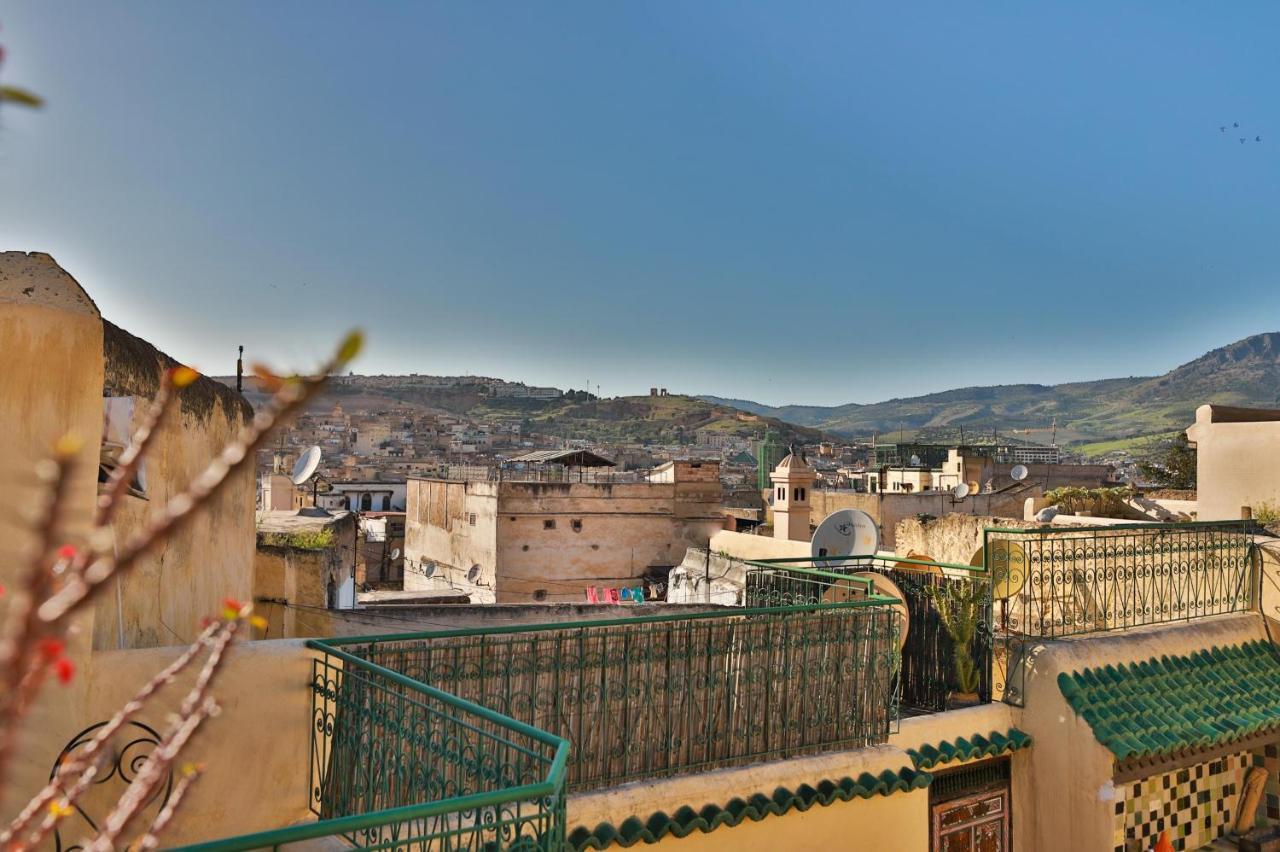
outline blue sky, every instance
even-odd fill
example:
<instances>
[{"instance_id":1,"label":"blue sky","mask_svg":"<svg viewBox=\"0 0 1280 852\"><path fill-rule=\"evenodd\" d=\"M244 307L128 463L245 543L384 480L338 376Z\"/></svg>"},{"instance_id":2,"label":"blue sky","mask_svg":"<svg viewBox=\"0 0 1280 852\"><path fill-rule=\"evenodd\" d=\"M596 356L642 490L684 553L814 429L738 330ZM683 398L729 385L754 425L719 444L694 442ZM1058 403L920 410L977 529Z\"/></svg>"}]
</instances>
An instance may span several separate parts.
<instances>
[{"instance_id":1,"label":"blue sky","mask_svg":"<svg viewBox=\"0 0 1280 852\"><path fill-rule=\"evenodd\" d=\"M1161 372L1223 343L1280 326L1280 198L1279 5L1263 3L738 3L523 3L127 2L107 4L25 0L0 4L0 41L9 52L0 80L37 89L50 103L44 111L0 110L0 249L48 250L81 280L109 318L207 372L230 372L237 346L280 366L306 366L353 324L370 335L359 372L477 373L569 388L599 383L605 395L645 392L650 385L778 403L867 402L973 384L1062 381Z\"/></svg>"}]
</instances>

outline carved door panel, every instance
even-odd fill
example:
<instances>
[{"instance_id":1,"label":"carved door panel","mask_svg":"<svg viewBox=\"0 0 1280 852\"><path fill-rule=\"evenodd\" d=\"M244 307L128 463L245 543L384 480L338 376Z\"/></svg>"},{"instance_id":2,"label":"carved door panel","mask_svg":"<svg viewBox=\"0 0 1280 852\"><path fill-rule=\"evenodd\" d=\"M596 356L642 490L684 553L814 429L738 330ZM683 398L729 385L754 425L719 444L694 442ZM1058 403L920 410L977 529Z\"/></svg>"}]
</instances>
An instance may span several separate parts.
<instances>
[{"instance_id":1,"label":"carved door panel","mask_svg":"<svg viewBox=\"0 0 1280 852\"><path fill-rule=\"evenodd\" d=\"M1011 847L1009 841L1009 790L1007 785L931 805L931 848L936 852L1007 852Z\"/></svg>"}]
</instances>

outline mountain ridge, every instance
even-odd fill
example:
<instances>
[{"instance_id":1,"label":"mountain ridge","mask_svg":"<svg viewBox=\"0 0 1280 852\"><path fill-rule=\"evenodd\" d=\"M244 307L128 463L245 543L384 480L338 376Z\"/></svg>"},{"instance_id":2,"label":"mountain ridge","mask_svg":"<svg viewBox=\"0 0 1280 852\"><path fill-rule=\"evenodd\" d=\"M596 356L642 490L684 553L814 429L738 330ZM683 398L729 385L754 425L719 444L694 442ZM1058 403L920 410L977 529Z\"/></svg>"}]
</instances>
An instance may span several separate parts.
<instances>
[{"instance_id":1,"label":"mountain ridge","mask_svg":"<svg viewBox=\"0 0 1280 852\"><path fill-rule=\"evenodd\" d=\"M1185 428L1193 421L1195 408L1204 403L1265 407L1280 407L1280 332L1262 332L1212 350L1161 375L1071 382L1051 386L1027 383L956 388L913 397L899 397L875 403L851 403L834 406L768 406L749 400L703 395L703 400L848 437L860 437L883 432L946 428L1032 430L1049 438L1056 417L1059 443L1112 440Z\"/></svg>"}]
</instances>

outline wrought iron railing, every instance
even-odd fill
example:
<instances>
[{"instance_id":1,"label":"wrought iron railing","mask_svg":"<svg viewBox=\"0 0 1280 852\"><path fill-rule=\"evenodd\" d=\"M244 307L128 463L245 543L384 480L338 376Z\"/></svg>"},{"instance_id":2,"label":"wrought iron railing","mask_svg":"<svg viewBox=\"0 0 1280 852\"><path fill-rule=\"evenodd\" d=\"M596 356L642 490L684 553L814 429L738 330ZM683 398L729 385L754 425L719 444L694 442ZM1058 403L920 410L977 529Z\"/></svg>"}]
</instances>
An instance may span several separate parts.
<instances>
[{"instance_id":1,"label":"wrought iron railing","mask_svg":"<svg viewBox=\"0 0 1280 852\"><path fill-rule=\"evenodd\" d=\"M904 715L938 712L955 705L958 695L969 693L961 685L961 665L976 674L977 682L972 699L985 703L993 698L991 607L988 576L984 568L903 558L871 556L799 558L750 561L745 574L744 604L748 605L815 603L861 597L871 591L873 574L890 579L897 591L907 616L895 686ZM960 654L967 660L959 661L955 642L935 603L939 599L971 601L972 637Z\"/></svg>"},{"instance_id":2,"label":"wrought iron railing","mask_svg":"<svg viewBox=\"0 0 1280 852\"><path fill-rule=\"evenodd\" d=\"M182 852L222 852L277 847L322 838L340 839L360 849L421 851L467 849L561 850L565 834L564 783L569 743L556 736L314 640L308 644L322 653L313 663L310 775L311 809L318 821L185 847Z\"/></svg>"},{"instance_id":3,"label":"wrought iron railing","mask_svg":"<svg viewBox=\"0 0 1280 852\"><path fill-rule=\"evenodd\" d=\"M1248 522L1202 522L1173 524L1134 524L1093 527L988 528L984 533L985 562L993 580L996 667L1007 673L1000 690L1008 702L1022 704L1025 673L1031 662L1032 640L1127 629L1249 610L1253 605L1256 574Z\"/></svg>"},{"instance_id":4,"label":"wrought iron railing","mask_svg":"<svg viewBox=\"0 0 1280 852\"><path fill-rule=\"evenodd\" d=\"M329 640L327 644L565 738L572 744L566 775L569 789L584 790L623 782L886 742L897 713L892 675L897 667L896 620L882 595L838 604L738 609L611 620Z\"/></svg>"}]
</instances>

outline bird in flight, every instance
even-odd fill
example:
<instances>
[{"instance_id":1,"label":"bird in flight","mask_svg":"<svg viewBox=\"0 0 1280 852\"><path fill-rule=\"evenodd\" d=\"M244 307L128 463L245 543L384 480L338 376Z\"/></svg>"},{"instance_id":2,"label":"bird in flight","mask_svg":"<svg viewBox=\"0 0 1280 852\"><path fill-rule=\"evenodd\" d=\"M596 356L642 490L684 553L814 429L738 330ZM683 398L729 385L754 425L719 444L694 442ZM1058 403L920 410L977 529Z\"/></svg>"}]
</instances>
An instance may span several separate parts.
<instances>
[{"instance_id":1,"label":"bird in flight","mask_svg":"<svg viewBox=\"0 0 1280 852\"><path fill-rule=\"evenodd\" d=\"M1233 122L1233 128L1237 128L1240 126L1238 122Z\"/></svg>"},{"instance_id":2,"label":"bird in flight","mask_svg":"<svg viewBox=\"0 0 1280 852\"><path fill-rule=\"evenodd\" d=\"M1244 144L1247 141L1245 137L1240 137L1239 140L1240 144Z\"/></svg>"},{"instance_id":3,"label":"bird in flight","mask_svg":"<svg viewBox=\"0 0 1280 852\"><path fill-rule=\"evenodd\" d=\"M1220 126L1220 132L1225 133L1226 128L1227 129L1225 125L1224 126Z\"/></svg>"},{"instance_id":4,"label":"bird in flight","mask_svg":"<svg viewBox=\"0 0 1280 852\"><path fill-rule=\"evenodd\" d=\"M1255 137L1255 142L1261 142L1262 140L1261 136L1259 135Z\"/></svg>"}]
</instances>

